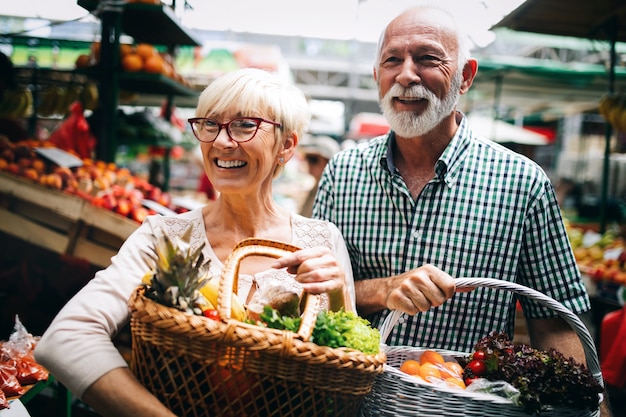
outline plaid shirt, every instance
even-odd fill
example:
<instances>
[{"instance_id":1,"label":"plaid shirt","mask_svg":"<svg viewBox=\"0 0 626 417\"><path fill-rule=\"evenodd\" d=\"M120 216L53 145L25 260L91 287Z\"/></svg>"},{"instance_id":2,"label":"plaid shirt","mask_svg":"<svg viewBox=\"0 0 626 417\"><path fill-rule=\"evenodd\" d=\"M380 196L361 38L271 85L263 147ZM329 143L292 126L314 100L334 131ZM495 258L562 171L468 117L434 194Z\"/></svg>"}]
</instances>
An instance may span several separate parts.
<instances>
[{"instance_id":1,"label":"plaid shirt","mask_svg":"<svg viewBox=\"0 0 626 417\"><path fill-rule=\"evenodd\" d=\"M335 156L325 169L315 203L314 216L334 222L343 234L350 254L355 280L394 276L430 262L455 277L480 277L513 281L549 295L577 314L589 310L590 302L574 258L551 182L542 169L532 161L497 144L474 136L464 117L457 133L435 165L435 176L414 201L393 163L390 144L396 139L393 133L379 137ZM470 352L478 340L493 331L505 331L513 338L516 295L506 290L479 288L467 293L458 293L441 306L411 317L403 316L386 343L393 345L407 345ZM556 313L523 296L519 299L527 317L536 318L556 317ZM379 328L389 310L366 317Z\"/></svg>"}]
</instances>

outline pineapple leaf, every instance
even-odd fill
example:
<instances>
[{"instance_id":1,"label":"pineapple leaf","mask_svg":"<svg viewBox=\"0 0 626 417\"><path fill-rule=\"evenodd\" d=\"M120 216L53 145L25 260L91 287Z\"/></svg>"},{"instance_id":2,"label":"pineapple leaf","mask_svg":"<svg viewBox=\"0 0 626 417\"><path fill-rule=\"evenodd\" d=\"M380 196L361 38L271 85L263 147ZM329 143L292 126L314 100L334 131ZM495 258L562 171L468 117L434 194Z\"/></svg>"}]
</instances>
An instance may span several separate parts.
<instances>
[{"instance_id":1,"label":"pineapple leaf","mask_svg":"<svg viewBox=\"0 0 626 417\"><path fill-rule=\"evenodd\" d=\"M156 256L154 269L144 277L144 282L148 281L146 295L162 304L195 314L203 314L197 306L204 304L204 298L199 290L210 278L208 271L209 264L203 266L205 258L202 253L205 243L203 242L200 247L194 250L190 242L192 227L191 225L180 238L170 238L161 230L157 230L157 241L153 251Z\"/></svg>"}]
</instances>

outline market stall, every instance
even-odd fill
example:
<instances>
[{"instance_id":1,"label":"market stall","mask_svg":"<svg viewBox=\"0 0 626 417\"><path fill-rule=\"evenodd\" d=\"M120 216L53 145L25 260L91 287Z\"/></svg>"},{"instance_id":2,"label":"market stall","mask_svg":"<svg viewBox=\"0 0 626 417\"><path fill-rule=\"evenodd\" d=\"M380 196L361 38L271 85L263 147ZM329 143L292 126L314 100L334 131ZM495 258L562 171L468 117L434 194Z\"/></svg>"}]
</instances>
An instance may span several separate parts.
<instances>
[{"instance_id":1,"label":"market stall","mask_svg":"<svg viewBox=\"0 0 626 417\"><path fill-rule=\"evenodd\" d=\"M519 31L578 37L608 42L610 50L610 61L608 65L606 91L608 95L615 93L616 42L626 42L626 5L616 7L616 3L610 0L603 0L592 2L581 0L576 0L568 2L566 14L562 9L562 3L558 0L528 0L497 23L493 28L504 27ZM603 172L602 203L600 207L600 231L606 231L605 209L608 193L609 163L613 130L611 124L607 122L605 133L605 147Z\"/></svg>"},{"instance_id":2,"label":"market stall","mask_svg":"<svg viewBox=\"0 0 626 417\"><path fill-rule=\"evenodd\" d=\"M608 42L610 58L608 64L606 93L610 96L615 93L615 74L617 61L616 43L626 41L626 5L609 0L602 0L591 2L580 0L569 1L565 13L562 4L559 0L527 0L493 27L507 27L514 30L591 39ZM606 324L605 319L608 313L614 310L619 310L624 303L623 292L623 274L619 272L608 274L603 269L605 262L621 265L620 260L607 255L604 251L596 250L596 263L600 268L583 266L583 272L596 281L590 285L593 305L594 320L599 327L599 332L596 338L600 345L600 353L605 353L605 357L601 357L605 379L610 375L609 367L618 362L615 355L624 355L623 351L608 349L602 345L603 337L600 333ZM605 143L603 161L599 233L601 237L607 234L607 207L611 159L611 142L614 131L613 123L607 122L605 126ZM609 387L616 390L611 396L615 410L622 409L626 405L623 401L623 387L618 386L616 378L610 378ZM614 340L615 346L623 345L623 340ZM625 337L622 333L615 337Z\"/></svg>"}]
</instances>

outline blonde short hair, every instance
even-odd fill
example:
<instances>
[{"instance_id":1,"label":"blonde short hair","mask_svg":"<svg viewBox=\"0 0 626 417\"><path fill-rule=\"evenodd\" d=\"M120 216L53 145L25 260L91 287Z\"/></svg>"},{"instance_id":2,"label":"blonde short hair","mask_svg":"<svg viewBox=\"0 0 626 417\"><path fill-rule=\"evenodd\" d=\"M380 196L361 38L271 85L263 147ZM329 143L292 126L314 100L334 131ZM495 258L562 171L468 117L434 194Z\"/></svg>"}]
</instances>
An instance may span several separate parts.
<instances>
[{"instance_id":1,"label":"blonde short hair","mask_svg":"<svg viewBox=\"0 0 626 417\"><path fill-rule=\"evenodd\" d=\"M251 117L255 116L267 118L282 125L282 132L287 133L295 132L301 138L308 127L311 117L308 102L303 92L294 85L275 74L260 69L246 68L226 73L213 81L206 87L199 97L196 112L196 117L215 117L227 111L236 111L239 115Z\"/></svg>"}]
</instances>

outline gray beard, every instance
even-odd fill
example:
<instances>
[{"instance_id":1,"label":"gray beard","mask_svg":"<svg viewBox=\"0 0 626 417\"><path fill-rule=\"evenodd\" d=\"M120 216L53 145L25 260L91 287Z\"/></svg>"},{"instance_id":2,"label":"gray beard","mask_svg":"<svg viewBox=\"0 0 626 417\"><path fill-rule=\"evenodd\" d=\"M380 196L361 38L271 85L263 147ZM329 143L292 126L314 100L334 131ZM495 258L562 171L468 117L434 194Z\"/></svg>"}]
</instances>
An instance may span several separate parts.
<instances>
[{"instance_id":1,"label":"gray beard","mask_svg":"<svg viewBox=\"0 0 626 417\"><path fill-rule=\"evenodd\" d=\"M381 100L380 105L382 112L389 124L392 130L399 136L405 138L410 138L422 136L433 130L442 120L453 112L460 97L460 88L462 81L462 73L459 72L453 79L451 84L449 93L441 100L431 91L421 85L405 88L396 83L392 87ZM417 115L411 112L405 111L398 112L393 109L392 102L393 97L399 96L412 97L426 99L429 103L427 108L423 114Z\"/></svg>"}]
</instances>

